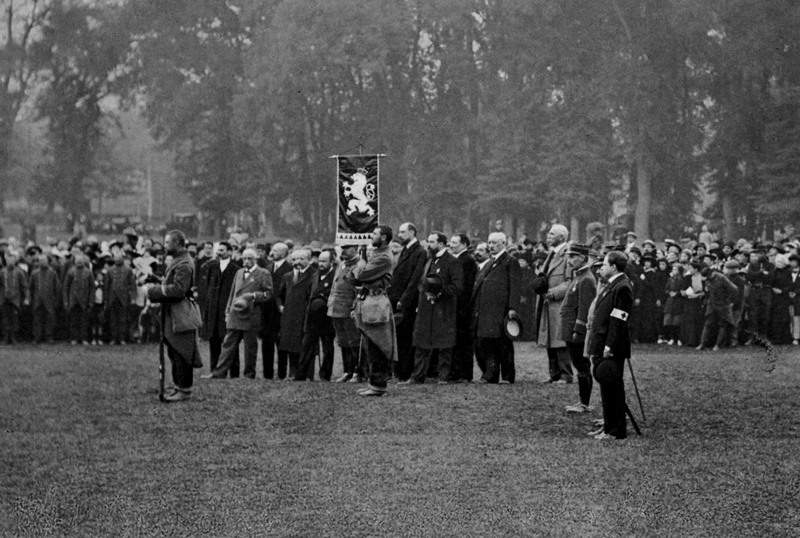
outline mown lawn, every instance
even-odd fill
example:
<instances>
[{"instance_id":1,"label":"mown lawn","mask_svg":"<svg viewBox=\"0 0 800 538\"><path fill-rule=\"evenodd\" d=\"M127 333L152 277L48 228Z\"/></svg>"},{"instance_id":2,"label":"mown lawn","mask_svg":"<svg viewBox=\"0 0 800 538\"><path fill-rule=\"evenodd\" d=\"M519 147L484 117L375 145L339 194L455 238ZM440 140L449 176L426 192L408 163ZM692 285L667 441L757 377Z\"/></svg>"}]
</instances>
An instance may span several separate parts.
<instances>
[{"instance_id":1,"label":"mown lawn","mask_svg":"<svg viewBox=\"0 0 800 538\"><path fill-rule=\"evenodd\" d=\"M781 348L771 373L763 351L750 348L716 354L653 346L635 348L634 366L647 417L643 437L603 444L588 437L590 416L567 416L562 408L577 401L577 386L542 386L537 382L546 372L545 353L529 344L517 344L518 383L488 387L475 385L391 387L387 398L359 399L352 384L298 383L260 380L198 381L193 402L167 405L157 401L157 347L77 348L69 346L0 348L0 535L5 536L518 536L799 536L800 532L800 415L796 407L800 382L800 350ZM637 417L641 418L628 376L628 400Z\"/></svg>"}]
</instances>

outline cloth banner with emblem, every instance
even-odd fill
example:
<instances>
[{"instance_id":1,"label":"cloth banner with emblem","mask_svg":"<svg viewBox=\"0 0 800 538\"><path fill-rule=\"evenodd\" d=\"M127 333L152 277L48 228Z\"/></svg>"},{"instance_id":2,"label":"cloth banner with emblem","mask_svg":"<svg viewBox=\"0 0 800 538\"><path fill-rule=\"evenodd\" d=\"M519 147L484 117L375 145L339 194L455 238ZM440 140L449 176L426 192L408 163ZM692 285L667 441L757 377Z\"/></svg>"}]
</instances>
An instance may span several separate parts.
<instances>
[{"instance_id":1,"label":"cloth banner with emblem","mask_svg":"<svg viewBox=\"0 0 800 538\"><path fill-rule=\"evenodd\" d=\"M337 163L338 223L336 237L336 245L371 245L371 236L379 221L379 160L382 155L336 155Z\"/></svg>"}]
</instances>

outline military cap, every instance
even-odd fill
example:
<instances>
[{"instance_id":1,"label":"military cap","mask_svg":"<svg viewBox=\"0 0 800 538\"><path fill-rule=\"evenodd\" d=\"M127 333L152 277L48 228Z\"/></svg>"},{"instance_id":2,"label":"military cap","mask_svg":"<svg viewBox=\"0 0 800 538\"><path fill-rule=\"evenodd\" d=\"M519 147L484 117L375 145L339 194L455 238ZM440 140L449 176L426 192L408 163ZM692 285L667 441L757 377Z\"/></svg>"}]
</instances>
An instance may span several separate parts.
<instances>
[{"instance_id":1,"label":"military cap","mask_svg":"<svg viewBox=\"0 0 800 538\"><path fill-rule=\"evenodd\" d=\"M581 244L574 243L570 245L570 246L566 254L569 256L572 255L584 256L588 256L590 251L591 250L589 246Z\"/></svg>"}]
</instances>

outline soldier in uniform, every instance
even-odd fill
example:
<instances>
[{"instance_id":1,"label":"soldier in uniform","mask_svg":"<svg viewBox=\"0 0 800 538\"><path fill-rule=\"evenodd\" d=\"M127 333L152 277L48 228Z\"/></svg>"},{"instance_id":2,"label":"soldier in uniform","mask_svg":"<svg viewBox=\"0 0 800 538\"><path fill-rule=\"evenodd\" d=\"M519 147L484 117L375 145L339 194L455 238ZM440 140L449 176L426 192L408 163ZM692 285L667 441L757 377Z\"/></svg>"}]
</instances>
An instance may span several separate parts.
<instances>
[{"instance_id":1,"label":"soldier in uniform","mask_svg":"<svg viewBox=\"0 0 800 538\"><path fill-rule=\"evenodd\" d=\"M372 242L373 250L370 258L365 265L360 265L351 273L351 283L362 286L356 300L354 311L356 325L364 338L369 372L369 384L367 388L359 390L358 394L365 397L382 396L387 391L387 383L390 373L390 362L396 362L398 357L397 342L391 302L387 295L387 290L392 279L392 255L389 249L389 244L392 238L392 228L382 225L373 230Z\"/></svg>"},{"instance_id":2,"label":"soldier in uniform","mask_svg":"<svg viewBox=\"0 0 800 538\"><path fill-rule=\"evenodd\" d=\"M585 245L573 244L567 252L568 260L573 272L573 279L566 294L560 310L560 319L561 340L565 341L571 360L577 371L580 402L565 408L568 413L583 413L591 411L590 402L592 386L591 362L584 355L588 314L590 306L596 294L596 280L591 270L589 254L590 248Z\"/></svg>"},{"instance_id":3,"label":"soldier in uniform","mask_svg":"<svg viewBox=\"0 0 800 538\"><path fill-rule=\"evenodd\" d=\"M360 261L356 245L343 245L341 253L341 261L335 273L329 298L327 315L331 318L336 336L336 342L341 350L343 366L343 375L335 382L361 382L363 375L359 360L359 348L361 340L361 336L351 315L356 294L356 290L350 279L350 275Z\"/></svg>"},{"instance_id":4,"label":"soldier in uniform","mask_svg":"<svg viewBox=\"0 0 800 538\"><path fill-rule=\"evenodd\" d=\"M136 300L136 280L132 270L125 266L121 253L114 256L114 265L107 272L104 285L105 286L104 295L106 310L109 314L109 323L111 340L118 345L127 343L130 336L129 332L130 326L129 315L131 303Z\"/></svg>"},{"instance_id":5,"label":"soldier in uniform","mask_svg":"<svg viewBox=\"0 0 800 538\"><path fill-rule=\"evenodd\" d=\"M624 273L628 258L623 252L613 251L606 255L601 271L606 283L590 306L586 347L586 352L592 360L594 377L600 386L603 408L603 428L590 433L598 440L623 439L627 437L626 406L623 373L624 361L629 358L631 348L628 321L633 304L633 294L630 282Z\"/></svg>"}]
</instances>

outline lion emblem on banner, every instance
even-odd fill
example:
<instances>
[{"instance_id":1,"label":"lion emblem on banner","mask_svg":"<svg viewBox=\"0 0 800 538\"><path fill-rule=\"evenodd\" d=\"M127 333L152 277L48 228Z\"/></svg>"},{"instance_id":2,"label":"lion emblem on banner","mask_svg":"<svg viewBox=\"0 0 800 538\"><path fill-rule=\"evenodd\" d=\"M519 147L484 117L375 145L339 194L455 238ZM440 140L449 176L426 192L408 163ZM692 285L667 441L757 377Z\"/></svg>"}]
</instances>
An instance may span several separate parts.
<instances>
[{"instance_id":1,"label":"lion emblem on banner","mask_svg":"<svg viewBox=\"0 0 800 538\"><path fill-rule=\"evenodd\" d=\"M376 189L374 184L368 184L367 177L367 170L363 168L358 168L356 172L351 175L349 183L344 183L343 188L344 193L348 201L346 213L348 215L355 213L365 213L370 217L375 215L375 211L368 203L376 199Z\"/></svg>"}]
</instances>

